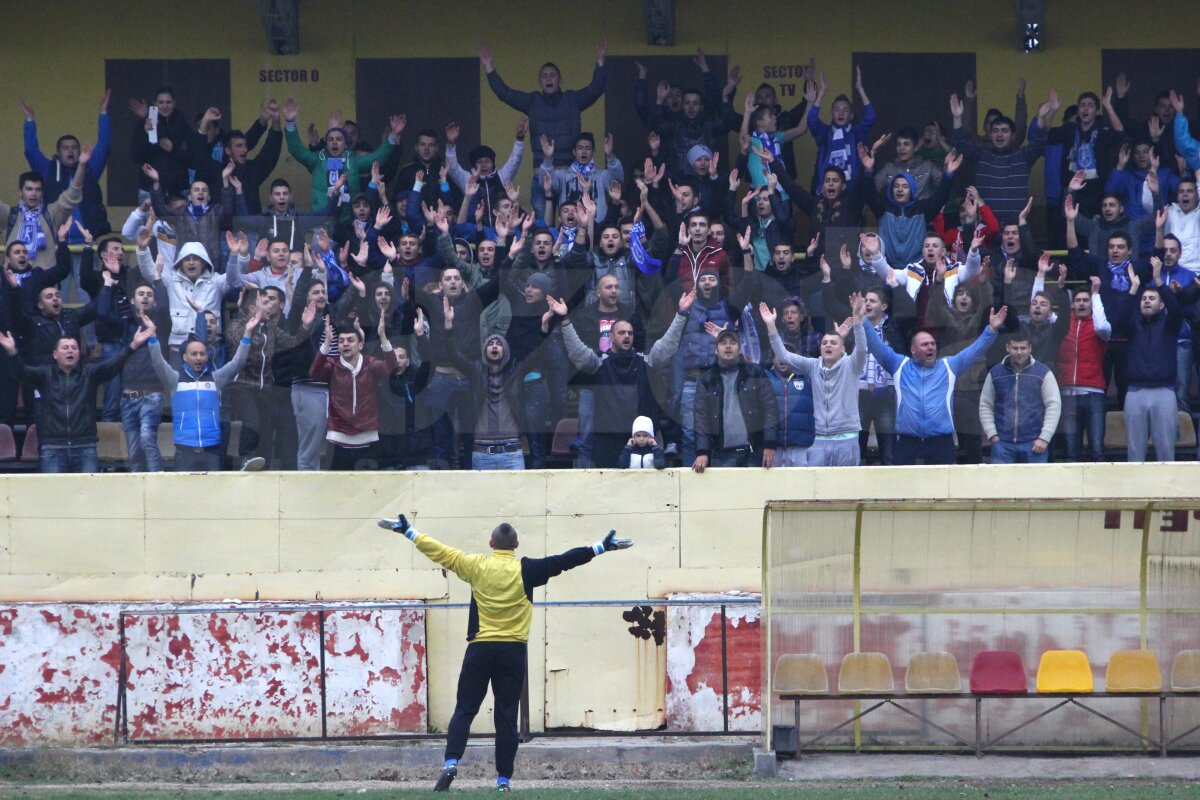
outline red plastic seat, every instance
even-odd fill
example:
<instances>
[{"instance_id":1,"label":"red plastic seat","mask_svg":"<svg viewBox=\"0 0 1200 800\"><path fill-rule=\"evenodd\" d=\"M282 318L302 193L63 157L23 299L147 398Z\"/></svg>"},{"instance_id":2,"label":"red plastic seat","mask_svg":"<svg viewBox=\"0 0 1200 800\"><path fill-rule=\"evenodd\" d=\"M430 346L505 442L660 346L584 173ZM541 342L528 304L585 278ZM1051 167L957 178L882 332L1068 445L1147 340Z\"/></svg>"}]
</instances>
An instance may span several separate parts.
<instances>
[{"instance_id":1,"label":"red plastic seat","mask_svg":"<svg viewBox=\"0 0 1200 800\"><path fill-rule=\"evenodd\" d=\"M0 424L0 461L11 461L16 459L18 454L16 448L15 441L11 427L6 424Z\"/></svg>"},{"instance_id":2,"label":"red plastic seat","mask_svg":"<svg viewBox=\"0 0 1200 800\"><path fill-rule=\"evenodd\" d=\"M38 439L36 425L32 424L27 428L20 458L21 462L35 462L39 461L39 452Z\"/></svg>"},{"instance_id":3,"label":"red plastic seat","mask_svg":"<svg viewBox=\"0 0 1200 800\"><path fill-rule=\"evenodd\" d=\"M560 457L569 456L571 452L570 445L577 438L579 430L579 422L577 418L563 418L557 424L553 437L550 455Z\"/></svg>"},{"instance_id":4,"label":"red plastic seat","mask_svg":"<svg viewBox=\"0 0 1200 800\"><path fill-rule=\"evenodd\" d=\"M1019 653L1011 651L981 651L974 657L970 673L970 691L975 694L1025 693L1028 689L1026 672Z\"/></svg>"}]
</instances>

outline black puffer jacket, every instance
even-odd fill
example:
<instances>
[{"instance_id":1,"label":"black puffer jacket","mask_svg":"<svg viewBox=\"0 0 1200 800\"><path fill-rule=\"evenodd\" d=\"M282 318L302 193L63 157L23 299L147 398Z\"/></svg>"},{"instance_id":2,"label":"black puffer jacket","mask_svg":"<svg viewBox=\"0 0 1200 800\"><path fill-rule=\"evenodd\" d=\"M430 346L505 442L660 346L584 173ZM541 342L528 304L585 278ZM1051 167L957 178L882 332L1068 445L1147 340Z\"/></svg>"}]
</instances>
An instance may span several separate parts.
<instances>
[{"instance_id":1,"label":"black puffer jacket","mask_svg":"<svg viewBox=\"0 0 1200 800\"><path fill-rule=\"evenodd\" d=\"M96 399L99 386L119 374L133 350L126 346L119 354L99 364L81 364L69 373L63 372L56 363L45 366L26 366L17 358L8 358L11 369L18 379L31 385L40 392L42 400L42 424L37 427L41 444L74 445L95 444L98 439L96 421Z\"/></svg>"}]
</instances>

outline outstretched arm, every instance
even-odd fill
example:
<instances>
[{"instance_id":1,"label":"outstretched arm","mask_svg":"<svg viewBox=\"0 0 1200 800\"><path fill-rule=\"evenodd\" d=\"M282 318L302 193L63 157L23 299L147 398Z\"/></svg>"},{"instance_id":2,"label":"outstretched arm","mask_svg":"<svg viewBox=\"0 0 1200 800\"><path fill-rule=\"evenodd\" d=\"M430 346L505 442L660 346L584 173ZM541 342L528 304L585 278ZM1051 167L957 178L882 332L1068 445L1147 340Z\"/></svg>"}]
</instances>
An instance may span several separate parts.
<instances>
[{"instance_id":1,"label":"outstretched arm","mask_svg":"<svg viewBox=\"0 0 1200 800\"><path fill-rule=\"evenodd\" d=\"M402 534L416 545L418 550L439 565L451 570L461 579L469 583L475 575L483 556L466 554L455 548L442 544L426 534L420 534L403 513L395 520L379 519L378 526Z\"/></svg>"}]
</instances>

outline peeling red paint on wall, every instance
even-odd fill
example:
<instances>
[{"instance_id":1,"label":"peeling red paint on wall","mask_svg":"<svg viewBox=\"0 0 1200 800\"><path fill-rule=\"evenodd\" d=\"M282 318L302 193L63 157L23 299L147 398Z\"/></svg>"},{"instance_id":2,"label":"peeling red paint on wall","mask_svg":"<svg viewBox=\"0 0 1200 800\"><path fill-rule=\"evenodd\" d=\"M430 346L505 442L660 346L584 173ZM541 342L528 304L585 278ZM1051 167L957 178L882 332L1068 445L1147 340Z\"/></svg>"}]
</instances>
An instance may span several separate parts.
<instances>
[{"instance_id":1,"label":"peeling red paint on wall","mask_svg":"<svg viewBox=\"0 0 1200 800\"><path fill-rule=\"evenodd\" d=\"M126 616L127 659L131 669L126 685L129 738L141 740L188 738L274 738L320 735L319 640L317 626L305 619L308 613L281 611L234 611L204 614L132 613ZM281 654L285 646L300 656L295 658Z\"/></svg>"},{"instance_id":2,"label":"peeling red paint on wall","mask_svg":"<svg viewBox=\"0 0 1200 800\"><path fill-rule=\"evenodd\" d=\"M668 609L667 637L667 728L679 731L721 730L723 723L723 711L721 631L721 612L718 606L673 606ZM726 607L726 642L730 731L752 731L761 729L762 671L761 607L757 606L731 605ZM693 599L720 600L720 595L674 595L671 599ZM738 597L759 596L739 594Z\"/></svg>"},{"instance_id":3,"label":"peeling red paint on wall","mask_svg":"<svg viewBox=\"0 0 1200 800\"><path fill-rule=\"evenodd\" d=\"M333 610L325 616L327 733L338 736L369 736L383 734L425 732L428 726L427 683L425 652L425 615L422 609Z\"/></svg>"},{"instance_id":4,"label":"peeling red paint on wall","mask_svg":"<svg viewBox=\"0 0 1200 800\"><path fill-rule=\"evenodd\" d=\"M0 609L0 718L0 745L60 744L75 745L111 742L116 720L116 695L119 658L118 612L115 608L21 605Z\"/></svg>"}]
</instances>

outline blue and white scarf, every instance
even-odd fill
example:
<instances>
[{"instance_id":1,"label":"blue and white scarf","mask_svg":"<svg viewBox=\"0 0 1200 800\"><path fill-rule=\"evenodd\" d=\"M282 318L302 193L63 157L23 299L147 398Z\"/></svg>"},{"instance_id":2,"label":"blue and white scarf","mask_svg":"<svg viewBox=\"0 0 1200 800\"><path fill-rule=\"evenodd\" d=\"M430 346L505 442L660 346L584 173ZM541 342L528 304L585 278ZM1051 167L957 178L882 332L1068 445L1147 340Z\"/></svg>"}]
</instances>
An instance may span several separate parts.
<instances>
[{"instance_id":1,"label":"blue and white scarf","mask_svg":"<svg viewBox=\"0 0 1200 800\"><path fill-rule=\"evenodd\" d=\"M1070 168L1073 172L1084 171L1087 180L1093 180L1098 178L1098 169L1096 157L1096 141L1099 130L1099 125L1095 125L1085 141L1082 139L1080 129L1076 128L1071 158Z\"/></svg>"},{"instance_id":2,"label":"blue and white scarf","mask_svg":"<svg viewBox=\"0 0 1200 800\"><path fill-rule=\"evenodd\" d=\"M576 174L590 181L592 180L596 170L596 166L594 160L584 165L577 161L573 161L571 167Z\"/></svg>"},{"instance_id":3,"label":"blue and white scarf","mask_svg":"<svg viewBox=\"0 0 1200 800\"><path fill-rule=\"evenodd\" d=\"M19 237L20 241L24 242L30 254L34 254L38 251L47 247L46 237L41 227L41 210L22 207L22 219Z\"/></svg>"},{"instance_id":4,"label":"blue and white scarf","mask_svg":"<svg viewBox=\"0 0 1200 800\"><path fill-rule=\"evenodd\" d=\"M639 221L632 226L629 237L630 254L636 265L643 274L650 275L658 274L662 267L662 260L651 257L645 248L641 238L646 234L644 222Z\"/></svg>"},{"instance_id":5,"label":"blue and white scarf","mask_svg":"<svg viewBox=\"0 0 1200 800\"><path fill-rule=\"evenodd\" d=\"M1105 263L1110 273L1110 288L1116 292L1121 293L1128 292L1131 285L1127 272L1127 267L1131 264L1131 259L1127 259L1118 264Z\"/></svg>"},{"instance_id":6,"label":"blue and white scarf","mask_svg":"<svg viewBox=\"0 0 1200 800\"><path fill-rule=\"evenodd\" d=\"M187 208L192 217L196 219L199 219L208 214L210 207L208 203L197 205L188 202Z\"/></svg>"}]
</instances>

